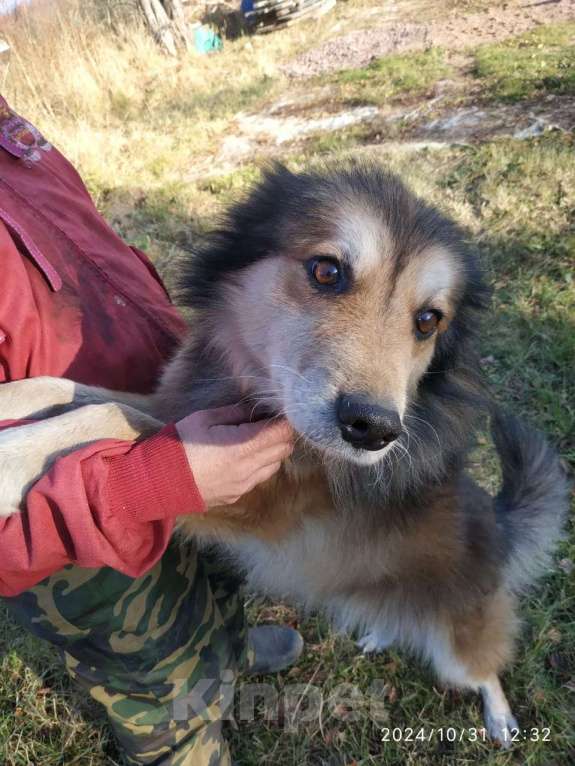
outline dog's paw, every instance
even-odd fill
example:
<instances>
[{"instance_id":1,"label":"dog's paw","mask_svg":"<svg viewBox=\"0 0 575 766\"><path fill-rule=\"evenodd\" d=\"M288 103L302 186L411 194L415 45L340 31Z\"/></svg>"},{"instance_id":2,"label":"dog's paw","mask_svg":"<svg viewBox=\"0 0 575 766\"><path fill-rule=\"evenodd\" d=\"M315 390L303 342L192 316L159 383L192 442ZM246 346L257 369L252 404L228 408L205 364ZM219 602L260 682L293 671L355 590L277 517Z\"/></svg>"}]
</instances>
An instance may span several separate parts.
<instances>
[{"instance_id":1,"label":"dog's paw","mask_svg":"<svg viewBox=\"0 0 575 766\"><path fill-rule=\"evenodd\" d=\"M393 638L390 636L376 631L372 631L359 638L356 644L362 651L365 654L382 652L393 643Z\"/></svg>"},{"instance_id":2,"label":"dog's paw","mask_svg":"<svg viewBox=\"0 0 575 766\"><path fill-rule=\"evenodd\" d=\"M514 730L518 730L518 724L512 713L498 677L494 675L485 679L479 687L483 697L484 707L484 717L485 727L490 737L504 748L510 748L513 743Z\"/></svg>"},{"instance_id":3,"label":"dog's paw","mask_svg":"<svg viewBox=\"0 0 575 766\"><path fill-rule=\"evenodd\" d=\"M510 712L505 714L493 715L487 710L484 715L485 727L490 737L502 747L506 749L510 748L513 742L513 738L514 730L518 730L518 724L515 718Z\"/></svg>"}]
</instances>

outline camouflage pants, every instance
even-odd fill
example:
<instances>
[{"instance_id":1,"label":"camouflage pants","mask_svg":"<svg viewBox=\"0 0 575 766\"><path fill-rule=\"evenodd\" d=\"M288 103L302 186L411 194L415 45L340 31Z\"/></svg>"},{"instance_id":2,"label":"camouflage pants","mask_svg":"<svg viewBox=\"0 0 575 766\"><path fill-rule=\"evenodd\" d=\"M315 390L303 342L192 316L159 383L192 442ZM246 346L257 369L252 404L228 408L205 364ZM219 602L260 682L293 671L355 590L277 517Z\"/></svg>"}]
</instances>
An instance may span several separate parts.
<instances>
[{"instance_id":1,"label":"camouflage pants","mask_svg":"<svg viewBox=\"0 0 575 766\"><path fill-rule=\"evenodd\" d=\"M237 592L237 581L219 567L213 556L199 556L193 547L171 546L151 572L135 580L108 569L91 570L68 567L22 595L6 601L19 622L40 637L61 648L69 673L85 687L94 699L103 704L129 763L159 766L217 766L230 764L230 756L221 731L221 720L231 705L236 672L244 661L245 629L243 610Z\"/></svg>"}]
</instances>

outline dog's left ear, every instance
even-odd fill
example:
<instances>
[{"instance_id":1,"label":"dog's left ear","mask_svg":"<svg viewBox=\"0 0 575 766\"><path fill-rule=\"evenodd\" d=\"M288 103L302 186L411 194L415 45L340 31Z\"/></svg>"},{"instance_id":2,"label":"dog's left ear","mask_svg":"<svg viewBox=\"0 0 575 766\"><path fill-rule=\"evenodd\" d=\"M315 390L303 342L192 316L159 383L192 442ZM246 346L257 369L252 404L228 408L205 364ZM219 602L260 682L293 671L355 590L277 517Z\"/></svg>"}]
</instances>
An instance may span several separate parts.
<instances>
[{"instance_id":1,"label":"dog's left ear","mask_svg":"<svg viewBox=\"0 0 575 766\"><path fill-rule=\"evenodd\" d=\"M490 302L491 291L485 283L477 254L462 247L461 258L464 264L464 288L453 317L445 331L438 336L435 353L429 369L430 372L450 371L457 367L464 366L469 367L478 352L478 339L484 313Z\"/></svg>"},{"instance_id":2,"label":"dog's left ear","mask_svg":"<svg viewBox=\"0 0 575 766\"><path fill-rule=\"evenodd\" d=\"M262 184L270 183L275 186L292 182L298 177L288 169L286 165L276 160L266 165L262 170Z\"/></svg>"}]
</instances>

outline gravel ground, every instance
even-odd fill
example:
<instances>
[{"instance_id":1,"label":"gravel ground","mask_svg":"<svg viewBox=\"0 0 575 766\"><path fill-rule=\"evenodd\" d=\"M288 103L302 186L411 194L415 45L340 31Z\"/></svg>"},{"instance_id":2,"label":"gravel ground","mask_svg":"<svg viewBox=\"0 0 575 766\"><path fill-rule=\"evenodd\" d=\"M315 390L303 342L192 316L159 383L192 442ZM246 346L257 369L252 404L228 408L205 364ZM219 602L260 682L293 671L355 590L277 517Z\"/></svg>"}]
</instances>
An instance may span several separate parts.
<instances>
[{"instance_id":1,"label":"gravel ground","mask_svg":"<svg viewBox=\"0 0 575 766\"><path fill-rule=\"evenodd\" d=\"M490 42L521 34L538 25L575 19L575 0L529 0L518 5L508 5L465 16L450 15L445 18L428 24L390 23L371 29L355 31L328 41L294 59L284 67L284 72L292 77L308 77L344 69L364 67L372 60L394 53L437 46L455 50Z\"/></svg>"}]
</instances>

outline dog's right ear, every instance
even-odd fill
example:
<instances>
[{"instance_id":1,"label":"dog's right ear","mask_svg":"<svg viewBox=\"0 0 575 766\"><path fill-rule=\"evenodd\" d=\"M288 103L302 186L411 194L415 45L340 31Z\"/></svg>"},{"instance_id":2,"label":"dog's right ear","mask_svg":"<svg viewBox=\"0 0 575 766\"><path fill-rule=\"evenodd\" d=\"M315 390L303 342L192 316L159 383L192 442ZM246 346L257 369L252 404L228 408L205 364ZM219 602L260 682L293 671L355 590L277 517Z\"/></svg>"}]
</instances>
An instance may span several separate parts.
<instances>
[{"instance_id":1,"label":"dog's right ear","mask_svg":"<svg viewBox=\"0 0 575 766\"><path fill-rule=\"evenodd\" d=\"M266 164L262 169L262 174L264 181L268 181L275 182L283 180L293 180L296 176L293 172L289 170L287 166L278 160L274 160Z\"/></svg>"},{"instance_id":2,"label":"dog's right ear","mask_svg":"<svg viewBox=\"0 0 575 766\"><path fill-rule=\"evenodd\" d=\"M286 207L298 200L302 190L302 174L293 173L286 165L278 161L273 161L262 167L262 177L260 182L255 184L248 194L247 203L251 201L256 205L261 205L271 213L278 215Z\"/></svg>"},{"instance_id":3,"label":"dog's right ear","mask_svg":"<svg viewBox=\"0 0 575 766\"><path fill-rule=\"evenodd\" d=\"M291 204L301 197L299 177L277 161L263 169L262 176L243 197L229 208L217 228L206 236L183 265L179 280L179 303L187 308L204 309L214 305L217 301L221 285L236 273L265 258L277 248L277 242L282 220Z\"/></svg>"}]
</instances>

